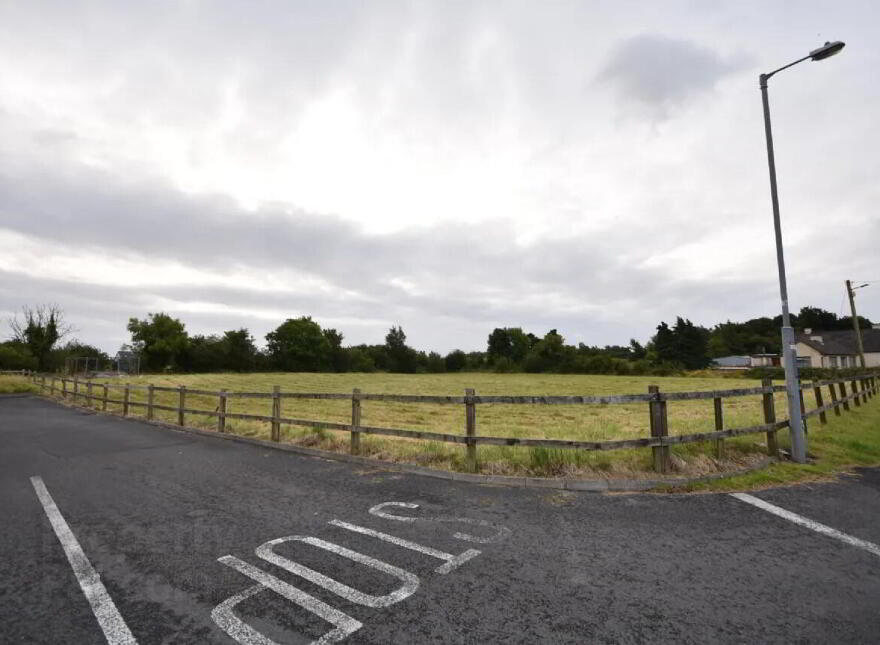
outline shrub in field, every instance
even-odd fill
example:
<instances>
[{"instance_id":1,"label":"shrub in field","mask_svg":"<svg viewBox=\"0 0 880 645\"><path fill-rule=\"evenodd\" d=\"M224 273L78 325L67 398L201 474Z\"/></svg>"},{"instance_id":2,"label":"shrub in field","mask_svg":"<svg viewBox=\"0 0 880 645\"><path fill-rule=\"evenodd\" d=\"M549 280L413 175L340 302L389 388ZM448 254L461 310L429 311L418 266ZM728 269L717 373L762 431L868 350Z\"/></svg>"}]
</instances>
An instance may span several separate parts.
<instances>
[{"instance_id":1,"label":"shrub in field","mask_svg":"<svg viewBox=\"0 0 880 645\"><path fill-rule=\"evenodd\" d=\"M25 345L12 341L0 344L0 369L7 370L33 370L37 369L37 361L30 353Z\"/></svg>"}]
</instances>

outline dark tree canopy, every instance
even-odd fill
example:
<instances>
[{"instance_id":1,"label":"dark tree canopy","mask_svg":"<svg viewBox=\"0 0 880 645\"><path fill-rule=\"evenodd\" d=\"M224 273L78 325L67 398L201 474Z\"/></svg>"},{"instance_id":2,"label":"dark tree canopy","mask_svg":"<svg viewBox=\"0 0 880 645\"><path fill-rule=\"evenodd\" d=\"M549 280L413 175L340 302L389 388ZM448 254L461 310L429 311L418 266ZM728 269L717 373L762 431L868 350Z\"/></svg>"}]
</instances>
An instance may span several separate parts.
<instances>
[{"instance_id":1,"label":"dark tree canopy","mask_svg":"<svg viewBox=\"0 0 880 645\"><path fill-rule=\"evenodd\" d=\"M405 373L414 373L417 368L417 353L406 344L406 335L401 326L392 326L385 338L385 349L387 354L388 366L389 371Z\"/></svg>"},{"instance_id":2,"label":"dark tree canopy","mask_svg":"<svg viewBox=\"0 0 880 645\"><path fill-rule=\"evenodd\" d=\"M331 343L319 325L309 315L294 319L288 319L277 328L266 335L268 354L274 366L282 371L311 372L328 370L331 362Z\"/></svg>"},{"instance_id":3,"label":"dark tree canopy","mask_svg":"<svg viewBox=\"0 0 880 645\"><path fill-rule=\"evenodd\" d=\"M165 313L161 312L156 314L150 313L143 321L136 318L130 318L127 328L132 337L132 344L141 355L142 367L143 371L157 371L181 369L186 359L186 353L189 341L185 326L179 319L173 318Z\"/></svg>"}]
</instances>

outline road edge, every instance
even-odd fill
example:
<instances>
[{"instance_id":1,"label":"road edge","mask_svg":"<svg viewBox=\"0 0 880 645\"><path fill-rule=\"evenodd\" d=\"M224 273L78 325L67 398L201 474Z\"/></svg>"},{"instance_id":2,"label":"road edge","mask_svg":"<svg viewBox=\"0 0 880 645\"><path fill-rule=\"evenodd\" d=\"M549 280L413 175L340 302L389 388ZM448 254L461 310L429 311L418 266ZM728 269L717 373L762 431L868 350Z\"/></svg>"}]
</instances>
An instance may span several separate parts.
<instances>
[{"instance_id":1,"label":"road edge","mask_svg":"<svg viewBox=\"0 0 880 645\"><path fill-rule=\"evenodd\" d=\"M738 476L766 468L775 461L770 457L765 457L758 464L734 471L687 478L614 480L610 479L580 480L519 476L487 475L432 469L414 465L380 460L368 457L339 453L285 443L278 443L267 440L223 433L137 417L126 417L109 412L67 404L62 401L32 393L14 398L35 398L87 414L97 415L164 428L174 431L230 441L317 458L361 465L446 480L518 488L537 488L586 492L646 492L656 489L666 489Z\"/></svg>"}]
</instances>

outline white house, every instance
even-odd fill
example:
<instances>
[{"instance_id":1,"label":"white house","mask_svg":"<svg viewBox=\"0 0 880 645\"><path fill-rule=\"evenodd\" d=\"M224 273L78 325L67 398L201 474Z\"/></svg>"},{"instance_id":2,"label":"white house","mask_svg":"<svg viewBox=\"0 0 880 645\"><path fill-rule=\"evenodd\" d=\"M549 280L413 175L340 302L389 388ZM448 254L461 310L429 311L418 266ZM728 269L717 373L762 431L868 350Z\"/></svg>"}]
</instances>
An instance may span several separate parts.
<instances>
[{"instance_id":1,"label":"white house","mask_svg":"<svg viewBox=\"0 0 880 645\"><path fill-rule=\"evenodd\" d=\"M796 339L798 366L805 367L845 368L860 366L854 330L839 331L825 331L805 329L803 333L797 334ZM874 329L863 329L861 333L866 363L866 367L880 367L880 325L875 325Z\"/></svg>"}]
</instances>

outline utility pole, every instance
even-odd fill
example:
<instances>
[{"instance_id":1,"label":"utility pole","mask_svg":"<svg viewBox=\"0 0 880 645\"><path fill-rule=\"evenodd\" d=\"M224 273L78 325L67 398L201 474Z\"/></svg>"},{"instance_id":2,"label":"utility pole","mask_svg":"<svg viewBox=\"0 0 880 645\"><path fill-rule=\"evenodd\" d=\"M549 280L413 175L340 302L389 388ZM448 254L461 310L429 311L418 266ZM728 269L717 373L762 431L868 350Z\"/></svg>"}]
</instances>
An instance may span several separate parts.
<instances>
[{"instance_id":1,"label":"utility pole","mask_svg":"<svg viewBox=\"0 0 880 645\"><path fill-rule=\"evenodd\" d=\"M856 310L854 299L854 290L850 280L846 280L845 282L849 299L853 324L860 361L860 366L864 369L866 365L862 340L861 331Z\"/></svg>"}]
</instances>

